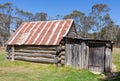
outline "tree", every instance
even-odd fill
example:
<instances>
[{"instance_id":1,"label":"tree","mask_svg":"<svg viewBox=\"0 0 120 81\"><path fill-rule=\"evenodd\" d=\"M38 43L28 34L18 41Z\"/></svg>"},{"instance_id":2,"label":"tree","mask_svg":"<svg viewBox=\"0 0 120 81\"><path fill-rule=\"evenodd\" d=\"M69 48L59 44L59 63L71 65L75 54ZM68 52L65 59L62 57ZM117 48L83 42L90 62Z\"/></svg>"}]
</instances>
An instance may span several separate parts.
<instances>
[{"instance_id":1,"label":"tree","mask_svg":"<svg viewBox=\"0 0 120 81\"><path fill-rule=\"evenodd\" d=\"M112 40L117 41L117 37L119 30L119 26L114 24L114 22L110 19L108 19L107 24L104 28L103 27L99 33L101 33L101 39L107 40L105 39L109 40ZM109 18L110 18L110 17L109 16Z\"/></svg>"},{"instance_id":2,"label":"tree","mask_svg":"<svg viewBox=\"0 0 120 81\"><path fill-rule=\"evenodd\" d=\"M14 28L18 28L21 23L24 22L28 22L33 21L33 19L34 15L30 12L24 11L18 8L16 8L15 11L16 11L15 14L16 14L13 18L12 25L13 23Z\"/></svg>"},{"instance_id":3,"label":"tree","mask_svg":"<svg viewBox=\"0 0 120 81\"><path fill-rule=\"evenodd\" d=\"M22 10L16 7L14 7L12 3L7 2L3 4L0 4L0 43L3 47L6 41L7 41L9 36L10 36L10 31L11 27L13 29L14 28L15 30L18 26L19 28L19 26L22 22L26 22L27 20L27 22L32 21L43 21L47 20L47 13L42 12L40 13L33 14L33 13Z\"/></svg>"},{"instance_id":4,"label":"tree","mask_svg":"<svg viewBox=\"0 0 120 81\"><path fill-rule=\"evenodd\" d=\"M76 27L76 29L78 33L78 37L82 37L87 38L88 37L88 33L92 25L91 17L89 15L87 18L87 15L86 17L84 13L76 10L75 9L72 13L68 14L63 17L65 19L72 19L70 18L74 19Z\"/></svg>"},{"instance_id":5,"label":"tree","mask_svg":"<svg viewBox=\"0 0 120 81\"><path fill-rule=\"evenodd\" d=\"M17 8L16 9L16 17L17 17L23 21L32 21L33 19L33 14L30 12L24 11Z\"/></svg>"},{"instance_id":6,"label":"tree","mask_svg":"<svg viewBox=\"0 0 120 81\"><path fill-rule=\"evenodd\" d=\"M110 8L105 4L96 4L92 6L92 10L90 14L91 17L93 22L94 22L94 24L92 28L93 32L96 32L97 34L97 39L101 39L101 32L100 32L102 28L103 28L108 25L110 21L110 17L109 14ZM109 22L108 23L108 21L109 21Z\"/></svg>"},{"instance_id":7,"label":"tree","mask_svg":"<svg viewBox=\"0 0 120 81\"><path fill-rule=\"evenodd\" d=\"M42 12L40 13L36 13L34 16L33 20L36 21L46 21L47 19L47 13Z\"/></svg>"},{"instance_id":8,"label":"tree","mask_svg":"<svg viewBox=\"0 0 120 81\"><path fill-rule=\"evenodd\" d=\"M117 36L117 41L120 41L120 28L119 28Z\"/></svg>"},{"instance_id":9,"label":"tree","mask_svg":"<svg viewBox=\"0 0 120 81\"><path fill-rule=\"evenodd\" d=\"M8 3L0 4L0 41L3 47L5 43L5 42L8 38L10 34L10 25L12 18L13 11L13 7L12 3L6 2Z\"/></svg>"}]
</instances>

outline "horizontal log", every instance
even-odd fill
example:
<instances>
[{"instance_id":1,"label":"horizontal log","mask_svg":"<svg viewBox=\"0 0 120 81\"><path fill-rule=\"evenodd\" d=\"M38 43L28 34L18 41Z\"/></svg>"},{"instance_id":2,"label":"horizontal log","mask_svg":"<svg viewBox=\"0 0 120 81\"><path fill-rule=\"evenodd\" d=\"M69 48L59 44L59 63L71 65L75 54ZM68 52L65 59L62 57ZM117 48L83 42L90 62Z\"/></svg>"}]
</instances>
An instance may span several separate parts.
<instances>
[{"instance_id":1,"label":"horizontal log","mask_svg":"<svg viewBox=\"0 0 120 81\"><path fill-rule=\"evenodd\" d=\"M65 64L65 60L61 60L61 64Z\"/></svg>"},{"instance_id":2,"label":"horizontal log","mask_svg":"<svg viewBox=\"0 0 120 81\"><path fill-rule=\"evenodd\" d=\"M56 54L56 51L43 50L15 50L15 52L19 52L28 53L37 53L50 54Z\"/></svg>"},{"instance_id":3,"label":"horizontal log","mask_svg":"<svg viewBox=\"0 0 120 81\"><path fill-rule=\"evenodd\" d=\"M11 57L10 56L6 56L6 59L11 59Z\"/></svg>"},{"instance_id":4,"label":"horizontal log","mask_svg":"<svg viewBox=\"0 0 120 81\"><path fill-rule=\"evenodd\" d=\"M61 60L61 58L60 57L56 57L56 58L58 61L59 63Z\"/></svg>"},{"instance_id":5,"label":"horizontal log","mask_svg":"<svg viewBox=\"0 0 120 81\"><path fill-rule=\"evenodd\" d=\"M15 56L21 56L34 57L42 57L51 58L55 58L56 55L50 54L45 54L33 53L25 53L15 52Z\"/></svg>"},{"instance_id":6,"label":"horizontal log","mask_svg":"<svg viewBox=\"0 0 120 81\"><path fill-rule=\"evenodd\" d=\"M62 54L60 58L62 59L65 59L65 56L63 55Z\"/></svg>"},{"instance_id":7,"label":"horizontal log","mask_svg":"<svg viewBox=\"0 0 120 81\"><path fill-rule=\"evenodd\" d=\"M65 46L61 46L61 50L65 50Z\"/></svg>"},{"instance_id":8,"label":"horizontal log","mask_svg":"<svg viewBox=\"0 0 120 81\"><path fill-rule=\"evenodd\" d=\"M30 47L26 46L28 47L24 46L19 46L21 47L16 47L17 50L25 50L23 49L28 50L56 50L57 47L56 46L54 47L43 46L39 47L35 47L29 46Z\"/></svg>"},{"instance_id":9,"label":"horizontal log","mask_svg":"<svg viewBox=\"0 0 120 81\"><path fill-rule=\"evenodd\" d=\"M42 58L38 58L28 57L19 56L15 56L15 60L30 61L31 62L44 63L51 63L52 64L57 63L55 59Z\"/></svg>"},{"instance_id":10,"label":"horizontal log","mask_svg":"<svg viewBox=\"0 0 120 81\"><path fill-rule=\"evenodd\" d=\"M61 51L60 55L61 54L65 54L65 51Z\"/></svg>"},{"instance_id":11,"label":"horizontal log","mask_svg":"<svg viewBox=\"0 0 120 81\"><path fill-rule=\"evenodd\" d=\"M65 55L65 51L61 51L58 56L60 56Z\"/></svg>"}]
</instances>

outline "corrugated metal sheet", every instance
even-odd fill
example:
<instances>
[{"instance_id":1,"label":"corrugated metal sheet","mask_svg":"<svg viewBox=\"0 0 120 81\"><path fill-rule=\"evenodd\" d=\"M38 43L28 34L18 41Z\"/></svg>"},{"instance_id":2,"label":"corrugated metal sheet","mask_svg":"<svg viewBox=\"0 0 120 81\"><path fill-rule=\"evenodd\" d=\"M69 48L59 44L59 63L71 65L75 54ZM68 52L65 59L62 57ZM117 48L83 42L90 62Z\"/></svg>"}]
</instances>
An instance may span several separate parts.
<instances>
[{"instance_id":1,"label":"corrugated metal sheet","mask_svg":"<svg viewBox=\"0 0 120 81\"><path fill-rule=\"evenodd\" d=\"M64 36L66 36L73 22L73 20L72 19L68 19L66 20L60 20L48 21L32 22L26 22L21 24L21 25L9 39L6 44L9 45L59 45L60 42Z\"/></svg>"}]
</instances>

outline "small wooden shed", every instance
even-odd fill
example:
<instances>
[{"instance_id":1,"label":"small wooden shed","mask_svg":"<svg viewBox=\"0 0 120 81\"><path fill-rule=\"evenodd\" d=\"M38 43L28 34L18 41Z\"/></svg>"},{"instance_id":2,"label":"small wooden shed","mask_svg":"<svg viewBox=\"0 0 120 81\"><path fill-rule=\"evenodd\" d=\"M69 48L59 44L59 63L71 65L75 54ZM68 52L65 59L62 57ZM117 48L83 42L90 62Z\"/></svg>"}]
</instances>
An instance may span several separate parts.
<instances>
[{"instance_id":1,"label":"small wooden shed","mask_svg":"<svg viewBox=\"0 0 120 81\"><path fill-rule=\"evenodd\" d=\"M109 72L111 71L112 61L112 47L113 43L111 41L107 40L101 40L85 39L74 38L64 37L66 38L65 41L66 41L65 46L66 50L65 48L66 51L65 56L65 61L66 65L70 65L76 67L84 69L89 69L90 71L101 72Z\"/></svg>"},{"instance_id":2,"label":"small wooden shed","mask_svg":"<svg viewBox=\"0 0 120 81\"><path fill-rule=\"evenodd\" d=\"M112 42L108 40L99 40L85 39L81 39L77 38L77 35L74 22L72 19L68 19L64 20L60 20L48 21L30 22L25 22L20 25L20 26L15 32L9 39L6 43L7 47L6 49L7 51L7 58L13 61L16 60L21 60L35 62L44 63L48 63L55 64L59 66L64 65L68 65L84 69L88 69L92 71L101 72L108 72L111 70L112 58Z\"/></svg>"}]
</instances>

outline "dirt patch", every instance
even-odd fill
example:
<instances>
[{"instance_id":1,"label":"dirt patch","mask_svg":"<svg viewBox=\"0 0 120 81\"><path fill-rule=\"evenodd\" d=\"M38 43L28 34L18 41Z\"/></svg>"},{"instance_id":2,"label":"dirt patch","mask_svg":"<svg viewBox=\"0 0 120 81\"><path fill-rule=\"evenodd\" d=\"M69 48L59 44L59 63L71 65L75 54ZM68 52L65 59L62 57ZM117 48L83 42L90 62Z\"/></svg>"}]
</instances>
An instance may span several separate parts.
<instances>
[{"instance_id":1,"label":"dirt patch","mask_svg":"<svg viewBox=\"0 0 120 81\"><path fill-rule=\"evenodd\" d=\"M0 47L0 51L5 49L5 47Z\"/></svg>"},{"instance_id":2,"label":"dirt patch","mask_svg":"<svg viewBox=\"0 0 120 81\"><path fill-rule=\"evenodd\" d=\"M0 54L4 52L5 50L5 48L4 47L0 47Z\"/></svg>"}]
</instances>

